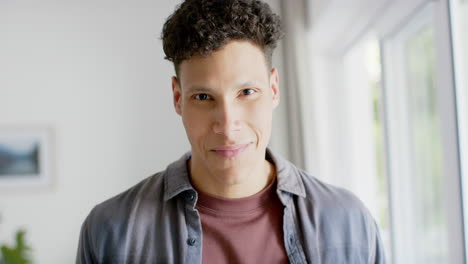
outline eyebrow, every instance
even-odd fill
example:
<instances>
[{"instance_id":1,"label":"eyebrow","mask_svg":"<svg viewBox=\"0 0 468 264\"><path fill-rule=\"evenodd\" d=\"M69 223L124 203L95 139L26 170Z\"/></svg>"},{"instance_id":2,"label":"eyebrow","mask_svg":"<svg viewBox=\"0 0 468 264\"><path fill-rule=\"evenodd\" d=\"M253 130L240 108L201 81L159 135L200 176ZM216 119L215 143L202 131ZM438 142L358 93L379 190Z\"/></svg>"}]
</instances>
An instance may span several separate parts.
<instances>
[{"instance_id":1,"label":"eyebrow","mask_svg":"<svg viewBox=\"0 0 468 264\"><path fill-rule=\"evenodd\" d=\"M192 93L195 92L212 92L213 90L213 89L203 86L190 86L187 90L187 91ZM239 85L237 85L233 88L236 89L247 87L258 86L257 83L258 82L251 81L247 81L242 83Z\"/></svg>"},{"instance_id":2,"label":"eyebrow","mask_svg":"<svg viewBox=\"0 0 468 264\"><path fill-rule=\"evenodd\" d=\"M188 92L209 92L213 90L211 89L206 87L200 86L192 86L187 89Z\"/></svg>"}]
</instances>

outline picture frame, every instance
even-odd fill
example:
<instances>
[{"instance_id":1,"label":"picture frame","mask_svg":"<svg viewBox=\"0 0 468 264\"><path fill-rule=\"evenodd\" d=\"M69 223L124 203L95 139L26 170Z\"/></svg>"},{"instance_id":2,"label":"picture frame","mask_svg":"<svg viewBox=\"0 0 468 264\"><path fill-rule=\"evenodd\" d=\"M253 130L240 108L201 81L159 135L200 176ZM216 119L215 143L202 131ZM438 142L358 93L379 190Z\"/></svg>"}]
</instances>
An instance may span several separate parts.
<instances>
[{"instance_id":1,"label":"picture frame","mask_svg":"<svg viewBox=\"0 0 468 264\"><path fill-rule=\"evenodd\" d=\"M52 181L52 169L51 165L52 159L52 129L47 126L18 126L14 127L0 126L0 191L16 190L24 188L38 188L50 186Z\"/></svg>"}]
</instances>

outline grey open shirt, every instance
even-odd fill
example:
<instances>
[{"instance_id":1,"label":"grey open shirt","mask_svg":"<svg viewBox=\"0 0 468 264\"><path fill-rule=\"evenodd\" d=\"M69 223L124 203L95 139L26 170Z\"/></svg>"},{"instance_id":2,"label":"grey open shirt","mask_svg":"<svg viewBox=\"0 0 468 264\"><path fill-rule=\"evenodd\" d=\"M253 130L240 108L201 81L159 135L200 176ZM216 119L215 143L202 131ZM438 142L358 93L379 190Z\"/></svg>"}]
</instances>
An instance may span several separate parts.
<instances>
[{"instance_id":1,"label":"grey open shirt","mask_svg":"<svg viewBox=\"0 0 468 264\"><path fill-rule=\"evenodd\" d=\"M203 239L200 218L195 206L197 202L197 193L190 182L186 165L191 153L187 153L177 161L168 166L166 170L149 177L128 190L94 207L82 226L76 263L139 263L201 263ZM375 221L360 201L348 191L324 183L302 171L287 161L267 150L267 158L275 164L277 169L277 193L284 206L283 226L284 244L290 263L337 264L373 263L385 264L383 248Z\"/></svg>"}]
</instances>

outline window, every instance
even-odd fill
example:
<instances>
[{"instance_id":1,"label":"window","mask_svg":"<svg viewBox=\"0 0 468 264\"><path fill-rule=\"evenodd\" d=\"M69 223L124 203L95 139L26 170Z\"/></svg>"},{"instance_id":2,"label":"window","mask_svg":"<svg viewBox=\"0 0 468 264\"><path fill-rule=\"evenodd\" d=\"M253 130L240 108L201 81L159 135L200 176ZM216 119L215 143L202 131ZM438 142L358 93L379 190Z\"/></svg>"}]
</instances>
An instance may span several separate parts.
<instances>
[{"instance_id":1,"label":"window","mask_svg":"<svg viewBox=\"0 0 468 264\"><path fill-rule=\"evenodd\" d=\"M436 95L436 57L434 33L435 29L432 16L434 7L429 3L387 39L383 41L386 62L385 69L386 78L387 114L391 180L393 192L392 205L396 254L395 263L449 263L448 258L447 230L444 213L442 171L442 147L440 131L440 118Z\"/></svg>"},{"instance_id":2,"label":"window","mask_svg":"<svg viewBox=\"0 0 468 264\"><path fill-rule=\"evenodd\" d=\"M346 180L337 182L341 186L349 189L359 197L369 209L379 226L386 253L387 259L391 260L391 246L388 191L385 164L383 118L381 62L379 40L374 36L367 36L344 54L343 58L345 91L343 95L347 100L345 114L343 120L347 120L348 142L350 142L350 169Z\"/></svg>"},{"instance_id":3,"label":"window","mask_svg":"<svg viewBox=\"0 0 468 264\"><path fill-rule=\"evenodd\" d=\"M313 97L315 128L319 144L315 154L320 157L318 166L328 182L342 186L356 193L370 210L380 227L389 263L405 264L416 263L452 264L464 263L465 250L463 244L463 231L458 136L459 134L465 167L465 230L468 238L468 25L467 0L451 0L455 65L457 80L458 124L456 117L454 77L450 33L449 0L432 1L428 0L389 1L383 0L360 0L352 4L338 0L332 0L327 9L316 19L310 40L314 51L311 57L312 69Z\"/></svg>"},{"instance_id":4,"label":"window","mask_svg":"<svg viewBox=\"0 0 468 264\"><path fill-rule=\"evenodd\" d=\"M451 10L453 45L453 52L457 93L458 122L461 162L463 189L464 190L465 234L466 240L468 237L468 156L468 1L464 0L453 0L451 3ZM468 243L465 242L467 248L466 252L468 252Z\"/></svg>"}]
</instances>

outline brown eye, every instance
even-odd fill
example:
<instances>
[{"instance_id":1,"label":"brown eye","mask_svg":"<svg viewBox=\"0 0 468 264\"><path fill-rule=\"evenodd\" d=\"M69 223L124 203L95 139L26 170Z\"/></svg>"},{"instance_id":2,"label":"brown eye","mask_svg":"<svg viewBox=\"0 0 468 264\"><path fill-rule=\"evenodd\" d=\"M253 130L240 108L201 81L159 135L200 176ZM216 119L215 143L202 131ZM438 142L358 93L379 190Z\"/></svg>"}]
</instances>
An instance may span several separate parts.
<instances>
[{"instance_id":1,"label":"brown eye","mask_svg":"<svg viewBox=\"0 0 468 264\"><path fill-rule=\"evenodd\" d=\"M197 94L196 96L195 94L195 99L197 100L201 100L201 101L205 100L209 100L211 98L206 94Z\"/></svg>"},{"instance_id":2,"label":"brown eye","mask_svg":"<svg viewBox=\"0 0 468 264\"><path fill-rule=\"evenodd\" d=\"M256 90L250 89L244 89L243 91L242 89L242 94L245 95L250 95L256 92L254 91Z\"/></svg>"}]
</instances>

